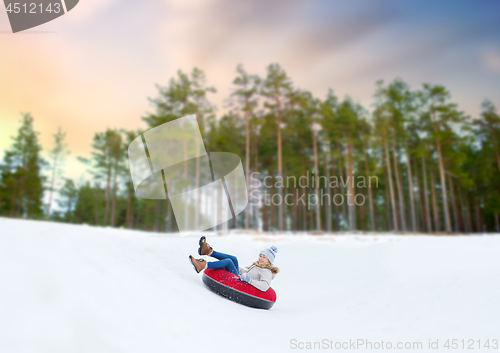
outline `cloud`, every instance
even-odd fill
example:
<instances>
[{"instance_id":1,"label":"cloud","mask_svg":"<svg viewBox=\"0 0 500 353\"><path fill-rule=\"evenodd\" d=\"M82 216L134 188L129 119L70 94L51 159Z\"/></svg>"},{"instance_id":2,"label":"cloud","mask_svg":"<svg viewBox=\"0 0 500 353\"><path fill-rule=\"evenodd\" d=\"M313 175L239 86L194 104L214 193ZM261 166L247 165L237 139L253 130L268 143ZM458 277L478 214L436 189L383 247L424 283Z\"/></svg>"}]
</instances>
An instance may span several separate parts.
<instances>
[{"instance_id":1,"label":"cloud","mask_svg":"<svg viewBox=\"0 0 500 353\"><path fill-rule=\"evenodd\" d=\"M206 72L208 84L217 88L220 93L208 97L223 113L223 100L228 96L237 63L242 63L248 72L264 76L266 66L272 62L279 62L298 87L310 90L322 98L330 86L340 95L349 94L365 103L370 101L375 79L399 76L416 84L435 77L446 84L451 82L469 92L471 86L481 86L488 95L498 96L498 85L483 67L499 73L500 55L497 45L500 22L492 18L495 10L475 5L465 9L448 2L437 12L427 10L433 3L413 3L409 10L407 2L361 0L354 2L345 1L243 0L181 0L141 2L130 0L82 0L62 21L53 21L45 28L54 32L48 34L0 35L2 50L0 57L0 150L11 143L7 137L15 132L21 111L33 112L44 146L49 146L58 124L66 128L74 155L81 155L89 150L93 133L111 127L135 128L144 125L140 117L152 109L146 98L156 96L155 82L165 86L178 69L189 72L195 65ZM463 98L476 104L484 98L485 93L475 90ZM479 62L477 54L479 46L493 49L479 51ZM0 25L7 15L0 12Z\"/></svg>"},{"instance_id":2,"label":"cloud","mask_svg":"<svg viewBox=\"0 0 500 353\"><path fill-rule=\"evenodd\" d=\"M204 62L215 61L229 49L237 45L241 53L250 51L254 48L259 48L280 33L287 22L295 20L300 23L299 15L301 8L306 7L305 3L293 1L257 1L223 1L199 2L195 7L188 4L180 4L176 2L167 7L168 18L161 30L164 35L170 38L168 47L175 46L178 50L168 55L179 55L184 56L183 60L193 58L202 58Z\"/></svg>"},{"instance_id":3,"label":"cloud","mask_svg":"<svg viewBox=\"0 0 500 353\"><path fill-rule=\"evenodd\" d=\"M267 61L293 62L293 66L298 68L313 64L323 56L354 44L372 34L396 18L396 9L392 2L383 1L379 2L363 1L361 7L345 3L326 1L271 1L257 0L253 1L203 1L194 6L177 2L169 3L167 10L169 18L162 27L161 31L170 38L168 47L176 46L176 53L169 51L168 57L178 56L181 63L202 61L206 64L210 64L230 59L242 61L262 60L265 55Z\"/></svg>"},{"instance_id":4,"label":"cloud","mask_svg":"<svg viewBox=\"0 0 500 353\"><path fill-rule=\"evenodd\" d=\"M500 72L500 49L496 48L488 48L481 53L481 58L484 65L489 69L495 72Z\"/></svg>"},{"instance_id":5,"label":"cloud","mask_svg":"<svg viewBox=\"0 0 500 353\"><path fill-rule=\"evenodd\" d=\"M332 13L330 18L305 24L295 30L285 45L284 56L293 56L297 66L305 66L313 64L320 59L325 56L337 53L349 47L353 47L368 37L376 35L377 32L390 24L397 18L395 8L379 4L375 6L368 5L365 9L355 12L348 11L341 15Z\"/></svg>"},{"instance_id":6,"label":"cloud","mask_svg":"<svg viewBox=\"0 0 500 353\"><path fill-rule=\"evenodd\" d=\"M114 5L117 0L83 0L78 2L77 9L75 6L76 11L73 10L70 12L71 16L71 21L74 22L76 21L81 24L86 21L90 19L91 16L95 16L100 12Z\"/></svg>"}]
</instances>

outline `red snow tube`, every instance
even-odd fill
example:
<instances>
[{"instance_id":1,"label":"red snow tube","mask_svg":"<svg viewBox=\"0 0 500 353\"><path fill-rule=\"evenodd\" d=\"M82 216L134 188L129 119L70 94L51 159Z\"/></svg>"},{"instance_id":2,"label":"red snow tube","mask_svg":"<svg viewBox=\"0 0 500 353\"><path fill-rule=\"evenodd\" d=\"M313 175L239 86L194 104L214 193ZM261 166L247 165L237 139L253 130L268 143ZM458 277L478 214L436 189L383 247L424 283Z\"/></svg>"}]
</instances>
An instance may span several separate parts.
<instances>
[{"instance_id":1,"label":"red snow tube","mask_svg":"<svg viewBox=\"0 0 500 353\"><path fill-rule=\"evenodd\" d=\"M270 309L274 304L276 300L276 292L271 287L266 291L264 292L251 285L236 278L233 278L237 275L223 269L206 269L202 277L203 281L208 288L214 292L226 298L244 305L256 308L265 309Z\"/></svg>"}]
</instances>

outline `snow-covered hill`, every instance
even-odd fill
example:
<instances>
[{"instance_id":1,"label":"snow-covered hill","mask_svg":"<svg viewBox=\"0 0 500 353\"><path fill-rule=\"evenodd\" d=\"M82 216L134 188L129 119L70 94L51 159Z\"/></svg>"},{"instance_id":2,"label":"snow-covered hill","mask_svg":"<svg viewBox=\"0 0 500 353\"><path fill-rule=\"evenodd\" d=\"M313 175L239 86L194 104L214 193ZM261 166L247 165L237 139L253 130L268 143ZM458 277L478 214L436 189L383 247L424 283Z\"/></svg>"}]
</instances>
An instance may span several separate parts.
<instances>
[{"instance_id":1,"label":"snow-covered hill","mask_svg":"<svg viewBox=\"0 0 500 353\"><path fill-rule=\"evenodd\" d=\"M0 352L148 352L282 352L307 350L307 342L347 342L358 339L374 342L422 342L426 352L429 341L439 340L441 352L446 339L473 340L500 339L500 236L432 236L362 235L327 236L283 235L265 236L236 234L223 236L207 233L208 241L217 250L237 255L243 267L256 260L260 250L273 244L278 247L276 262L281 271L272 284L278 295L277 304L269 311L253 309L228 301L207 290L187 260L189 254L196 254L198 236L182 238L172 235L0 218Z\"/></svg>"}]
</instances>

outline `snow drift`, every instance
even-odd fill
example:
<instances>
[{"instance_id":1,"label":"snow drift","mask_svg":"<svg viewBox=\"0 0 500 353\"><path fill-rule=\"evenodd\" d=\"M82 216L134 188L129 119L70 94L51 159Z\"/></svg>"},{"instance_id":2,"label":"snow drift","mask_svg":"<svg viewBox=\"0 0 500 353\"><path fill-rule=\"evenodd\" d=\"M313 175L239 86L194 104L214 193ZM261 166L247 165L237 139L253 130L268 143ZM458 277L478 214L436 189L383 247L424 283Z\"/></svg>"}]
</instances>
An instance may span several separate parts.
<instances>
[{"instance_id":1,"label":"snow drift","mask_svg":"<svg viewBox=\"0 0 500 353\"><path fill-rule=\"evenodd\" d=\"M211 247L237 256L242 267L256 260L260 250L273 244L279 249L275 264L281 271L271 285L280 296L270 311L249 308L227 300L207 290L187 259L189 254L197 255L198 235L183 238L173 235L0 218L0 352L278 352L295 351L290 342L310 342L323 340L342 341L365 339L376 341L422 341L425 352L429 340L439 339L441 345L448 339L499 339L500 315L500 236L442 236L354 235L332 236L280 235L247 235L237 234L221 236L205 232Z\"/></svg>"}]
</instances>

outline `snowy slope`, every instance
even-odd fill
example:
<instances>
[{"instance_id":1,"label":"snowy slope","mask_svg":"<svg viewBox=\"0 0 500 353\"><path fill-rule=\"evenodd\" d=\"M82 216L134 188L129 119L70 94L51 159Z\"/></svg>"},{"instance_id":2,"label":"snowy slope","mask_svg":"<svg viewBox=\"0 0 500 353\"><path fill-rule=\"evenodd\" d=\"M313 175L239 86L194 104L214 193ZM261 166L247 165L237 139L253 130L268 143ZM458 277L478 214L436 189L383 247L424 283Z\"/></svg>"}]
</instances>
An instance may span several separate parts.
<instances>
[{"instance_id":1,"label":"snowy slope","mask_svg":"<svg viewBox=\"0 0 500 353\"><path fill-rule=\"evenodd\" d=\"M196 254L198 236L182 238L172 235L0 218L0 352L278 352L297 351L291 343L331 340L335 343L364 338L375 342L423 341L425 349L430 339L442 345L446 339L500 339L500 236L469 236L447 237L379 235L313 236L298 235L262 236L234 234L225 236L207 235L209 242L215 249L237 255L243 267L256 260L260 250L273 244L279 248L276 264L281 270L272 284L278 295L277 304L269 311L253 309L228 301L208 291L187 260L189 254Z\"/></svg>"}]
</instances>

